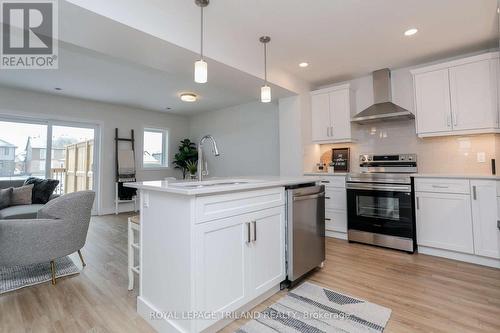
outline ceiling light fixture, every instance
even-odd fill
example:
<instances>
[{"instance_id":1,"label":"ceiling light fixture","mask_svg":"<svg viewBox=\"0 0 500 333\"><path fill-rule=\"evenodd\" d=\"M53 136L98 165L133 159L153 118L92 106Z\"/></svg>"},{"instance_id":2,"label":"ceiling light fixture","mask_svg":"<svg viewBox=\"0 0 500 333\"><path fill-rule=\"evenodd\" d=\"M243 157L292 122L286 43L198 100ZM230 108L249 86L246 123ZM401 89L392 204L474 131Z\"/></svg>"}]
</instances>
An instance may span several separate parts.
<instances>
[{"instance_id":1,"label":"ceiling light fixture","mask_svg":"<svg viewBox=\"0 0 500 333\"><path fill-rule=\"evenodd\" d=\"M299 67L304 68L309 66L310 65L306 62L301 62L299 65Z\"/></svg>"},{"instance_id":2,"label":"ceiling light fixture","mask_svg":"<svg viewBox=\"0 0 500 333\"><path fill-rule=\"evenodd\" d=\"M407 30L404 33L405 36L410 36L415 35L418 31L419 30L415 28L411 28Z\"/></svg>"},{"instance_id":3,"label":"ceiling light fixture","mask_svg":"<svg viewBox=\"0 0 500 333\"><path fill-rule=\"evenodd\" d=\"M58 91L62 91L63 89L59 87L55 87L54 90Z\"/></svg>"},{"instance_id":4,"label":"ceiling light fixture","mask_svg":"<svg viewBox=\"0 0 500 333\"><path fill-rule=\"evenodd\" d=\"M271 102L272 98L271 97L271 89L268 85L267 78L267 45L270 41L272 39L268 36L261 36L259 40L264 46L264 84L261 88L261 102L263 103L267 103Z\"/></svg>"},{"instance_id":5,"label":"ceiling light fixture","mask_svg":"<svg viewBox=\"0 0 500 333\"><path fill-rule=\"evenodd\" d=\"M206 83L208 78L208 68L207 64L204 60L203 52L204 42L204 8L209 5L209 0L195 0L195 4L201 8L201 31L200 54L200 60L195 62L194 75L194 81L197 83Z\"/></svg>"},{"instance_id":6,"label":"ceiling light fixture","mask_svg":"<svg viewBox=\"0 0 500 333\"><path fill-rule=\"evenodd\" d=\"M181 94L180 95L180 99L185 102L196 102L198 98L198 96L196 94L192 93L183 93Z\"/></svg>"}]
</instances>

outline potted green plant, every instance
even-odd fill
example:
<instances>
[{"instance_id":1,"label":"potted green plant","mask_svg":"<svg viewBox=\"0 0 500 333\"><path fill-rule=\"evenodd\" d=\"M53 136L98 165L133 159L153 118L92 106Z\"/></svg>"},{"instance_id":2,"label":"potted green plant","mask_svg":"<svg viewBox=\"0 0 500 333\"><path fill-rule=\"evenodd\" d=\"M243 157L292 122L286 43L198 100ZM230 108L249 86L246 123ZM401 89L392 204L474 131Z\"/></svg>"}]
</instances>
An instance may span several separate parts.
<instances>
[{"instance_id":1,"label":"potted green plant","mask_svg":"<svg viewBox=\"0 0 500 333\"><path fill-rule=\"evenodd\" d=\"M179 151L177 154L175 154L173 163L176 169L180 169L183 174L183 179L185 179L187 175L188 169L188 162L194 163L196 168L198 158L198 154L195 143L191 142L189 139L185 139L180 142ZM196 175L196 170L195 173Z\"/></svg>"},{"instance_id":2,"label":"potted green plant","mask_svg":"<svg viewBox=\"0 0 500 333\"><path fill-rule=\"evenodd\" d=\"M191 179L196 179L197 167L197 161L192 161L190 160L186 162L186 168L189 173Z\"/></svg>"}]
</instances>

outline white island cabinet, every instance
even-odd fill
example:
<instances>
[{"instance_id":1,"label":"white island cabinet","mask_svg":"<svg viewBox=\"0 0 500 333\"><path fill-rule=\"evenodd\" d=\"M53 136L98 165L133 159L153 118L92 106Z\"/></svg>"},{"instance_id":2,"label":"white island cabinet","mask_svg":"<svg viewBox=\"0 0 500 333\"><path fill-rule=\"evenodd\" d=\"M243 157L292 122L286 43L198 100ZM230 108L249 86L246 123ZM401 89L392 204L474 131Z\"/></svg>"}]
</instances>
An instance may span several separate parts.
<instances>
[{"instance_id":1,"label":"white island cabinet","mask_svg":"<svg viewBox=\"0 0 500 333\"><path fill-rule=\"evenodd\" d=\"M141 250L140 287L136 310L159 332L189 332L216 331L229 323L231 319L225 317L230 312L248 310L279 290L280 283L286 278L285 263L285 185L315 182L309 178L300 177L291 179L271 178L256 180L246 180L234 185L214 185L197 188L182 183L150 182L137 183L130 185L141 190Z\"/></svg>"}]
</instances>

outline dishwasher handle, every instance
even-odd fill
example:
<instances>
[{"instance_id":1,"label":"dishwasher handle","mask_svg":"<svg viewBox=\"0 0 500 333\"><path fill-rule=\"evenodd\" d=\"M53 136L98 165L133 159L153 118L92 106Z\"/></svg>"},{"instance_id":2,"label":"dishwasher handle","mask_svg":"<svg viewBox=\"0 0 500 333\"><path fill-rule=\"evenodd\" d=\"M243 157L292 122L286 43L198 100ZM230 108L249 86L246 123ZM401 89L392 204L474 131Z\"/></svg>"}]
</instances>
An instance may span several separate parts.
<instances>
[{"instance_id":1,"label":"dishwasher handle","mask_svg":"<svg viewBox=\"0 0 500 333\"><path fill-rule=\"evenodd\" d=\"M317 194L307 195L299 196L295 196L293 197L293 201L299 201L306 200L317 199L325 196L325 192L321 192Z\"/></svg>"}]
</instances>

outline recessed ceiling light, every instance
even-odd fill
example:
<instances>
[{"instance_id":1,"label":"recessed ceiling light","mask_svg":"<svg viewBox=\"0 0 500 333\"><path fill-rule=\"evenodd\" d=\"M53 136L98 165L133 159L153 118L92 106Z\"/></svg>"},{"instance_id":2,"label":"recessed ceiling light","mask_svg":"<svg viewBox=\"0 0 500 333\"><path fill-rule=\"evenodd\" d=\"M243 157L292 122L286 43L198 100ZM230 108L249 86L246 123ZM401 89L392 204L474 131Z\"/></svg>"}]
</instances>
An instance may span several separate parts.
<instances>
[{"instance_id":1,"label":"recessed ceiling light","mask_svg":"<svg viewBox=\"0 0 500 333\"><path fill-rule=\"evenodd\" d=\"M304 68L309 66L310 65L306 62L302 62L299 64L299 68L300 67Z\"/></svg>"},{"instance_id":2,"label":"recessed ceiling light","mask_svg":"<svg viewBox=\"0 0 500 333\"><path fill-rule=\"evenodd\" d=\"M192 93L183 93L180 95L180 99L185 102L196 102L198 97L197 96L196 94Z\"/></svg>"},{"instance_id":3,"label":"recessed ceiling light","mask_svg":"<svg viewBox=\"0 0 500 333\"><path fill-rule=\"evenodd\" d=\"M410 36L415 35L418 31L418 29L414 28L412 28L407 30L404 33L405 36Z\"/></svg>"},{"instance_id":4,"label":"recessed ceiling light","mask_svg":"<svg viewBox=\"0 0 500 333\"><path fill-rule=\"evenodd\" d=\"M171 110L173 108L169 107L164 108L167 110Z\"/></svg>"},{"instance_id":5,"label":"recessed ceiling light","mask_svg":"<svg viewBox=\"0 0 500 333\"><path fill-rule=\"evenodd\" d=\"M58 91L62 91L63 89L59 87L55 87L54 90Z\"/></svg>"}]
</instances>

